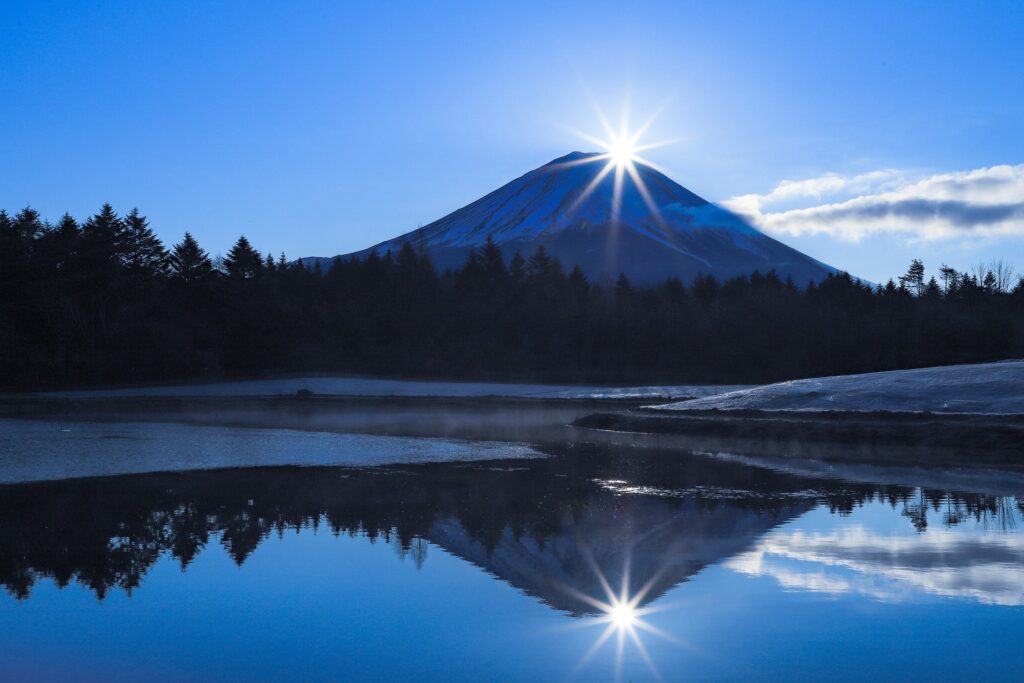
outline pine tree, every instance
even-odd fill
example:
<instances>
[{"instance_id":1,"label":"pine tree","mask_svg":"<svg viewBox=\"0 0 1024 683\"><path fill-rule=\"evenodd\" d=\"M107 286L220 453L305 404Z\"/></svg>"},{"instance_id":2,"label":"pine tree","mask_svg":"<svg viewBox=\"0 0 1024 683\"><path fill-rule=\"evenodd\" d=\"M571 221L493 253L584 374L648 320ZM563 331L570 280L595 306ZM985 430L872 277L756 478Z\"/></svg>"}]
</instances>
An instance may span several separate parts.
<instances>
[{"instance_id":1,"label":"pine tree","mask_svg":"<svg viewBox=\"0 0 1024 683\"><path fill-rule=\"evenodd\" d=\"M539 245L534 253L530 258L526 268L527 276L532 279L538 279L544 277L550 270L552 261L543 245Z\"/></svg>"},{"instance_id":2,"label":"pine tree","mask_svg":"<svg viewBox=\"0 0 1024 683\"><path fill-rule=\"evenodd\" d=\"M72 242L80 237L80 228L77 221L69 214L65 213L57 224L54 229L54 234L59 235L61 239L67 242Z\"/></svg>"},{"instance_id":3,"label":"pine tree","mask_svg":"<svg viewBox=\"0 0 1024 683\"><path fill-rule=\"evenodd\" d=\"M7 212L0 210L0 282L4 282L15 277L18 273L18 268L27 261L27 248L18 231L15 222Z\"/></svg>"},{"instance_id":4,"label":"pine tree","mask_svg":"<svg viewBox=\"0 0 1024 683\"><path fill-rule=\"evenodd\" d=\"M139 213L138 208L134 208L124 219L124 264L135 275L141 277L157 277L167 275L169 270L169 257L163 244L150 228L147 219Z\"/></svg>"},{"instance_id":5,"label":"pine tree","mask_svg":"<svg viewBox=\"0 0 1024 683\"><path fill-rule=\"evenodd\" d=\"M573 267L573 268L568 277L569 282L574 291L586 293L589 289L589 283L588 279L578 264ZM677 278L675 282L681 286Z\"/></svg>"},{"instance_id":6,"label":"pine tree","mask_svg":"<svg viewBox=\"0 0 1024 683\"><path fill-rule=\"evenodd\" d=\"M237 240L224 259L224 265L229 276L236 279L249 280L258 277L262 269L263 261L261 255L252 246L244 235Z\"/></svg>"},{"instance_id":7,"label":"pine tree","mask_svg":"<svg viewBox=\"0 0 1024 683\"><path fill-rule=\"evenodd\" d=\"M705 275L701 272L694 280L691 289L695 297L704 305L709 305L717 298L718 292L718 285L717 281L713 275Z\"/></svg>"},{"instance_id":8,"label":"pine tree","mask_svg":"<svg viewBox=\"0 0 1024 683\"><path fill-rule=\"evenodd\" d=\"M210 277L213 271L213 264L207 252L202 249L190 233L186 232L181 243L175 245L169 259L170 268L175 277L185 282L190 283L200 281Z\"/></svg>"},{"instance_id":9,"label":"pine tree","mask_svg":"<svg viewBox=\"0 0 1024 683\"><path fill-rule=\"evenodd\" d=\"M92 285L102 287L104 282L116 276L117 271L122 269L126 260L126 244L124 223L109 203L105 203L99 212L88 219L83 223L80 244L80 259L86 276L92 279Z\"/></svg>"},{"instance_id":10,"label":"pine tree","mask_svg":"<svg viewBox=\"0 0 1024 683\"><path fill-rule=\"evenodd\" d=\"M54 266L57 270L67 272L77 260L81 231L77 221L66 212L51 232L49 236L53 249Z\"/></svg>"},{"instance_id":11,"label":"pine tree","mask_svg":"<svg viewBox=\"0 0 1024 683\"><path fill-rule=\"evenodd\" d=\"M501 249L495 243L489 234L480 253L480 263L487 279L493 283L497 283L504 280L507 271Z\"/></svg>"},{"instance_id":12,"label":"pine tree","mask_svg":"<svg viewBox=\"0 0 1024 683\"><path fill-rule=\"evenodd\" d=\"M411 242L404 242L399 250L397 261L398 270L407 274L411 274L417 272L419 265L419 257Z\"/></svg>"},{"instance_id":13,"label":"pine tree","mask_svg":"<svg viewBox=\"0 0 1024 683\"><path fill-rule=\"evenodd\" d=\"M920 259L913 259L906 273L899 277L901 287L919 296L923 294L925 287L925 282L924 278L925 272L925 267L923 263Z\"/></svg>"},{"instance_id":14,"label":"pine tree","mask_svg":"<svg viewBox=\"0 0 1024 683\"><path fill-rule=\"evenodd\" d=\"M37 247L36 240L46 232L46 226L40 217L39 213L30 207L27 207L15 215L12 221L5 213L2 229L3 234L0 238L0 249L4 250L0 258L0 266L8 276L14 276L20 279L32 279L33 261L39 262L34 253Z\"/></svg>"},{"instance_id":15,"label":"pine tree","mask_svg":"<svg viewBox=\"0 0 1024 683\"><path fill-rule=\"evenodd\" d=\"M997 280L995 275L992 270L988 270L985 275L982 281L982 287L988 294L997 291Z\"/></svg>"},{"instance_id":16,"label":"pine tree","mask_svg":"<svg viewBox=\"0 0 1024 683\"><path fill-rule=\"evenodd\" d=\"M526 263L521 253L517 250L514 254L509 265L509 272L514 282L521 283L525 280L526 274Z\"/></svg>"},{"instance_id":17,"label":"pine tree","mask_svg":"<svg viewBox=\"0 0 1024 683\"><path fill-rule=\"evenodd\" d=\"M26 244L31 244L31 242L41 235L45 227L38 211L27 206L14 217L13 228L21 240Z\"/></svg>"},{"instance_id":18,"label":"pine tree","mask_svg":"<svg viewBox=\"0 0 1024 683\"><path fill-rule=\"evenodd\" d=\"M942 288L944 293L949 294L954 290L958 279L958 272L953 268L945 264L941 264L939 271L942 282Z\"/></svg>"}]
</instances>

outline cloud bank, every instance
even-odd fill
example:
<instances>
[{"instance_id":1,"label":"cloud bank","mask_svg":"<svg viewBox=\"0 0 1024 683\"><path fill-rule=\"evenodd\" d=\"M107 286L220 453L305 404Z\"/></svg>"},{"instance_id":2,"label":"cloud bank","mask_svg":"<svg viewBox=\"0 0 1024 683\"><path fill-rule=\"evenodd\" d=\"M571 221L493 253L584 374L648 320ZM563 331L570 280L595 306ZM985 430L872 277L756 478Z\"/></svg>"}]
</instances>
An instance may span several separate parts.
<instances>
[{"instance_id":1,"label":"cloud bank","mask_svg":"<svg viewBox=\"0 0 1024 683\"><path fill-rule=\"evenodd\" d=\"M900 234L912 239L929 240L979 236L1024 236L1024 164L995 166L967 171L923 176L890 168L853 176L830 174L803 180L785 180L768 193L737 196L722 202L723 206L742 215L767 233L783 236L825 234L853 242L878 233Z\"/></svg>"}]
</instances>

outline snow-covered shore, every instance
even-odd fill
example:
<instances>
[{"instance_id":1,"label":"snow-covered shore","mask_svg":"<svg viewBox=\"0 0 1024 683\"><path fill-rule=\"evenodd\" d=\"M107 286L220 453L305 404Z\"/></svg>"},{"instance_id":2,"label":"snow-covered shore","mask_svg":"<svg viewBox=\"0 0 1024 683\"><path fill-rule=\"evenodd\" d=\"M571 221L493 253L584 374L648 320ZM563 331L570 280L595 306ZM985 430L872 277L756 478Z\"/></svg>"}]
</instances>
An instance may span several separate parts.
<instances>
[{"instance_id":1,"label":"snow-covered shore","mask_svg":"<svg viewBox=\"0 0 1024 683\"><path fill-rule=\"evenodd\" d=\"M924 412L958 414L999 415L1024 415L1024 359L999 362L927 368L796 380L750 388L674 403L651 407L658 410L673 411L711 410L732 411L742 410L775 411Z\"/></svg>"},{"instance_id":2,"label":"snow-covered shore","mask_svg":"<svg viewBox=\"0 0 1024 683\"><path fill-rule=\"evenodd\" d=\"M53 392L44 395L63 398L174 397L243 397L292 396L303 390L322 396L409 397L473 398L478 397L535 398L542 399L619 399L648 400L704 397L745 388L741 385L687 385L616 387L468 382L440 382L338 377L304 377L280 379L189 385Z\"/></svg>"}]
</instances>

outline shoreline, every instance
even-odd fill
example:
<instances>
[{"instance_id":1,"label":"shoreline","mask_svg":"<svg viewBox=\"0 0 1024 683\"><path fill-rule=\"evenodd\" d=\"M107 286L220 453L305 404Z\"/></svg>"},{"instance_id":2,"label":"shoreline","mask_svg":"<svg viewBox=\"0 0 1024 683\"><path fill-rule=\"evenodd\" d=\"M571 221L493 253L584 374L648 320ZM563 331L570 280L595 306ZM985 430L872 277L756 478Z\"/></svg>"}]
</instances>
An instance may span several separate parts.
<instances>
[{"instance_id":1,"label":"shoreline","mask_svg":"<svg viewBox=\"0 0 1024 683\"><path fill-rule=\"evenodd\" d=\"M893 463L963 467L998 465L1024 468L1024 415L981 415L891 412L714 410L667 411L648 407L647 399L579 398L358 396L125 397L62 398L37 396L0 397L0 418L53 421L178 423L189 425L448 438L483 441L507 440L527 443L550 444L588 441L704 452L722 452L780 458L808 458L851 463Z\"/></svg>"},{"instance_id":2,"label":"shoreline","mask_svg":"<svg viewBox=\"0 0 1024 683\"><path fill-rule=\"evenodd\" d=\"M643 407L623 412L596 412L573 421L574 427L627 434L672 435L727 448L725 444L742 443L778 455L848 459L852 456L868 456L866 460L906 462L905 448L920 452L924 464L971 466L977 464L1024 465L1024 415L979 415L889 412L883 411L864 412L722 411L687 411L674 413Z\"/></svg>"}]
</instances>

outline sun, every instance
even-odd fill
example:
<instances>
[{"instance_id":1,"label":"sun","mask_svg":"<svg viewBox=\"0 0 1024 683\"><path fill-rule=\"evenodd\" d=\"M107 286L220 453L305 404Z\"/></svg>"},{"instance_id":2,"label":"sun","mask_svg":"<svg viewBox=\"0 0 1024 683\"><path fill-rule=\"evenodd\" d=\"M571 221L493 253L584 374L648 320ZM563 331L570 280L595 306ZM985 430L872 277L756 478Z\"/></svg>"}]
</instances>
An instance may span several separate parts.
<instances>
[{"instance_id":1,"label":"sun","mask_svg":"<svg viewBox=\"0 0 1024 683\"><path fill-rule=\"evenodd\" d=\"M640 160L636 156L636 148L633 142L629 137L616 135L609 140L606 144L607 153L610 161L617 168L624 168Z\"/></svg>"},{"instance_id":2,"label":"sun","mask_svg":"<svg viewBox=\"0 0 1024 683\"><path fill-rule=\"evenodd\" d=\"M613 179L613 188L611 212L611 221L614 226L618 221L622 205L624 185L631 183L643 200L656 224L662 225L660 211L644 179L643 167L648 167L661 172L665 171L640 155L647 150L678 142L678 139L652 143L641 143L641 139L657 118L657 112L638 127L631 128L628 115L628 103L624 108L620 126L614 127L599 106L594 103L595 113L603 129L604 136L594 136L569 127L569 131L599 148L601 152L568 162L565 165L589 164L595 162L604 164L578 196L567 212L571 215L586 201L605 178L611 175Z\"/></svg>"},{"instance_id":3,"label":"sun","mask_svg":"<svg viewBox=\"0 0 1024 683\"><path fill-rule=\"evenodd\" d=\"M638 617L636 609L630 602L622 602L616 601L615 604L610 605L606 612L610 623L621 629L629 628L635 625Z\"/></svg>"}]
</instances>

